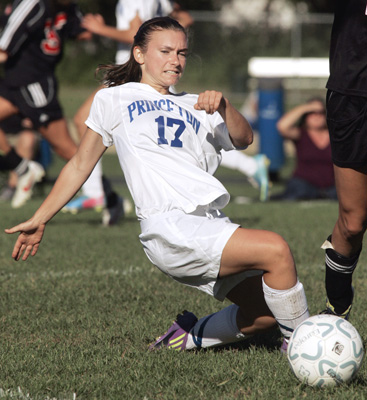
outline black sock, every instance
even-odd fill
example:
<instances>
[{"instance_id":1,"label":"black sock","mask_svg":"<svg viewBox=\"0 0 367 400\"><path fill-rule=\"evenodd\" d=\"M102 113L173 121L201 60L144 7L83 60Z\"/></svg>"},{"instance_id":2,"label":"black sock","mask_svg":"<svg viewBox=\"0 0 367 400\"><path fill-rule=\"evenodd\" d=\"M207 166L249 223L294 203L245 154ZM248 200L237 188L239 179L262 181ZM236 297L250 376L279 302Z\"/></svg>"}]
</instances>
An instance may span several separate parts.
<instances>
[{"instance_id":1,"label":"black sock","mask_svg":"<svg viewBox=\"0 0 367 400\"><path fill-rule=\"evenodd\" d=\"M20 165L23 160L23 158L19 156L13 148L12 148L10 152L9 152L5 155L1 157L0 158L0 170L14 170Z\"/></svg>"},{"instance_id":2,"label":"black sock","mask_svg":"<svg viewBox=\"0 0 367 400\"><path fill-rule=\"evenodd\" d=\"M107 208L110 208L115 206L118 202L118 195L113 191L112 186L109 180L104 176L102 176L102 180L104 192L106 200L107 205L106 203Z\"/></svg>"},{"instance_id":3,"label":"black sock","mask_svg":"<svg viewBox=\"0 0 367 400\"><path fill-rule=\"evenodd\" d=\"M353 300L352 279L352 275L359 258L360 251L354 256L350 257L346 257L338 253L332 249L326 249L325 263L326 267L325 282L326 291L328 299L337 314L342 314L349 307ZM331 241L331 238L327 240Z\"/></svg>"}]
</instances>

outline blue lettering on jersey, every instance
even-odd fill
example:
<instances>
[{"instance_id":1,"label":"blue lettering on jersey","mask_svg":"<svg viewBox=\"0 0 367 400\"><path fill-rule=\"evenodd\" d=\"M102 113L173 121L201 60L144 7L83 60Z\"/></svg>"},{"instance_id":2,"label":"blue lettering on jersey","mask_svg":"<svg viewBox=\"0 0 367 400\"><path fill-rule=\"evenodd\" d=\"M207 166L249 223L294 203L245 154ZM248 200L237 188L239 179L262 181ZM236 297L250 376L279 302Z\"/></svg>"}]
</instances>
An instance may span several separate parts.
<instances>
[{"instance_id":1,"label":"blue lettering on jersey","mask_svg":"<svg viewBox=\"0 0 367 400\"><path fill-rule=\"evenodd\" d=\"M181 117L183 117L193 128L197 134L200 128L200 122L188 111L183 109L179 106L169 99L163 99L159 100L152 101L148 100L138 100L133 102L127 106L128 111L130 119L130 123L134 121L135 118L147 112L156 111L164 111L169 112L178 111Z\"/></svg>"}]
</instances>

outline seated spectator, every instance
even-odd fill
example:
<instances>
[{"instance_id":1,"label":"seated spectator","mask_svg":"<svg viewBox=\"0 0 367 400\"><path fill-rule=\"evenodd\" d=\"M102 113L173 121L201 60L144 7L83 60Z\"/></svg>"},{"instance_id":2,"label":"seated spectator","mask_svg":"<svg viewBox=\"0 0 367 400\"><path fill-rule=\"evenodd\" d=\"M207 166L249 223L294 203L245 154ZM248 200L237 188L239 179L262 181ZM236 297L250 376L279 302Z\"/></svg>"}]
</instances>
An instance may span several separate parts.
<instances>
[{"instance_id":1,"label":"seated spectator","mask_svg":"<svg viewBox=\"0 0 367 400\"><path fill-rule=\"evenodd\" d=\"M287 183L284 193L272 196L272 200L296 200L327 199L337 199L330 143L329 134L326 122L326 114L324 104L321 99L315 98L303 104L297 106L285 114L277 123L277 127L283 138L293 141L296 151L296 166L292 176Z\"/></svg>"}]
</instances>

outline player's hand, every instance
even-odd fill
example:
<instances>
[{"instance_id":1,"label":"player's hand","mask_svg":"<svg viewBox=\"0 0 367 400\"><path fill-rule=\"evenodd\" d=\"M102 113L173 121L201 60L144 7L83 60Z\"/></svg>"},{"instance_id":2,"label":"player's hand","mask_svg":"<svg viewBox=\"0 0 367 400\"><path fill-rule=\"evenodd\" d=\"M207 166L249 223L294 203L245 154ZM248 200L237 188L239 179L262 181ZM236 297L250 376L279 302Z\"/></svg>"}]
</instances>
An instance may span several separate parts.
<instances>
[{"instance_id":1,"label":"player's hand","mask_svg":"<svg viewBox=\"0 0 367 400\"><path fill-rule=\"evenodd\" d=\"M208 114L212 114L217 111L222 112L226 106L225 99L222 93L214 90L208 90L199 94L197 102L194 106L195 109L200 111L201 110L205 111Z\"/></svg>"},{"instance_id":2,"label":"player's hand","mask_svg":"<svg viewBox=\"0 0 367 400\"><path fill-rule=\"evenodd\" d=\"M83 19L82 23L82 27L95 34L101 34L101 33L106 25L105 26L105 21L101 14L87 14Z\"/></svg>"},{"instance_id":3,"label":"player's hand","mask_svg":"<svg viewBox=\"0 0 367 400\"><path fill-rule=\"evenodd\" d=\"M5 229L5 232L9 234L20 232L20 233L14 246L12 254L12 258L17 261L21 258L25 261L28 257L30 255L34 256L36 254L43 236L45 228L45 224L39 224L29 220L25 222L15 226L9 229Z\"/></svg>"}]
</instances>

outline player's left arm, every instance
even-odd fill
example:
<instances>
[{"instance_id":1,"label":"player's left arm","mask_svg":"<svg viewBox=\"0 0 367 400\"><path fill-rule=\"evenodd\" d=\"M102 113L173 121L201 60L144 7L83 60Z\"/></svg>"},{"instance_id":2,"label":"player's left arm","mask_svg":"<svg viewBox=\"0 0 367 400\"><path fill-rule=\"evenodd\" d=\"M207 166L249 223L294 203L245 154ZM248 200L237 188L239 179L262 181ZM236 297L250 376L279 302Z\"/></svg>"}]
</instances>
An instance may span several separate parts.
<instances>
[{"instance_id":1,"label":"player's left arm","mask_svg":"<svg viewBox=\"0 0 367 400\"><path fill-rule=\"evenodd\" d=\"M253 132L251 126L243 115L230 103L228 99L224 97L222 93L214 90L208 90L199 94L197 102L193 107L197 110L203 110L208 114L212 114L217 111L219 112L225 123L229 132L233 145L238 148L245 148L253 142Z\"/></svg>"}]
</instances>

